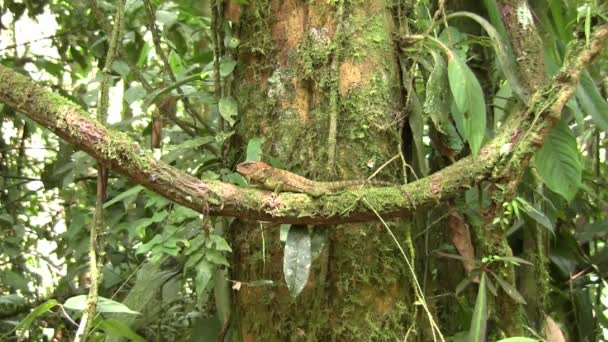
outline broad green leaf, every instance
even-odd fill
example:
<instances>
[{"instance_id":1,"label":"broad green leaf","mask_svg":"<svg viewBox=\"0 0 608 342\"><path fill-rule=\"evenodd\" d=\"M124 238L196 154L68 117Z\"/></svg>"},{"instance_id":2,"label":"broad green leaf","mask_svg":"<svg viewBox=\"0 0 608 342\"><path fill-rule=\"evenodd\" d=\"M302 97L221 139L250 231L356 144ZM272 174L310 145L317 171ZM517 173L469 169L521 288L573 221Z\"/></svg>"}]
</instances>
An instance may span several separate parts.
<instances>
[{"instance_id":1,"label":"broad green leaf","mask_svg":"<svg viewBox=\"0 0 608 342\"><path fill-rule=\"evenodd\" d=\"M107 208L112 205L129 197L137 195L140 191L144 189L142 185L138 185L131 188L116 196L112 199L103 204L103 209Z\"/></svg>"},{"instance_id":2,"label":"broad green leaf","mask_svg":"<svg viewBox=\"0 0 608 342\"><path fill-rule=\"evenodd\" d=\"M213 276L214 271L215 267L207 261L203 259L196 267L196 273L197 273L194 284L195 284L197 295L201 296L207 288Z\"/></svg>"},{"instance_id":3,"label":"broad green leaf","mask_svg":"<svg viewBox=\"0 0 608 342\"><path fill-rule=\"evenodd\" d=\"M548 188L564 197L567 201L571 201L576 194L580 186L582 177L582 164L575 137L566 124L567 123L561 122L551 132L546 143L535 155L534 160L537 171L541 178Z\"/></svg>"},{"instance_id":4,"label":"broad green leaf","mask_svg":"<svg viewBox=\"0 0 608 342\"><path fill-rule=\"evenodd\" d=\"M228 122L230 126L234 126L238 112L238 106L235 100L231 97L224 97L219 102L219 110L222 118Z\"/></svg>"},{"instance_id":5,"label":"broad green leaf","mask_svg":"<svg viewBox=\"0 0 608 342\"><path fill-rule=\"evenodd\" d=\"M512 299L521 304L527 304L525 300L521 294L510 284L504 279L498 275L493 272L491 272L492 275L504 292L508 294Z\"/></svg>"},{"instance_id":6,"label":"broad green leaf","mask_svg":"<svg viewBox=\"0 0 608 342\"><path fill-rule=\"evenodd\" d=\"M60 305L57 300L52 299L45 302L38 306L34 309L20 322L19 322L15 328L17 330L22 330L21 336L23 336L23 333L29 329L31 325L36 319L44 314L54 307Z\"/></svg>"},{"instance_id":7,"label":"broad green leaf","mask_svg":"<svg viewBox=\"0 0 608 342\"><path fill-rule=\"evenodd\" d=\"M169 57L169 62L171 69L172 70L174 74L181 74L184 69L184 63L180 55L173 50L171 50Z\"/></svg>"},{"instance_id":8,"label":"broad green leaf","mask_svg":"<svg viewBox=\"0 0 608 342\"><path fill-rule=\"evenodd\" d=\"M203 259L205 255L205 251L203 250L199 250L195 253L190 255L184 266L184 270L187 271L200 263Z\"/></svg>"},{"instance_id":9,"label":"broad green leaf","mask_svg":"<svg viewBox=\"0 0 608 342\"><path fill-rule=\"evenodd\" d=\"M458 111L462 114L463 132L474 156L478 154L485 136L486 126L486 108L483 91L476 77L469 67L461 60L457 56L453 55L448 62L448 74L451 92Z\"/></svg>"},{"instance_id":10,"label":"broad green leaf","mask_svg":"<svg viewBox=\"0 0 608 342\"><path fill-rule=\"evenodd\" d=\"M246 161L259 161L261 160L262 150L262 144L264 143L265 139L264 137L254 137L256 138L251 138L248 142L247 146Z\"/></svg>"},{"instance_id":11,"label":"broad green leaf","mask_svg":"<svg viewBox=\"0 0 608 342\"><path fill-rule=\"evenodd\" d=\"M112 66L112 70L116 72L122 76L122 78L126 78L130 71L129 65L125 62L121 60L118 60L113 62Z\"/></svg>"},{"instance_id":12,"label":"broad green leaf","mask_svg":"<svg viewBox=\"0 0 608 342\"><path fill-rule=\"evenodd\" d=\"M236 61L231 59L226 59L228 60L222 60L221 64L220 65L220 75L223 77L230 75L233 71L237 63Z\"/></svg>"},{"instance_id":13,"label":"broad green leaf","mask_svg":"<svg viewBox=\"0 0 608 342\"><path fill-rule=\"evenodd\" d=\"M523 102L526 102L529 96L527 92L520 82L517 68L515 58L508 44L504 42L504 37L500 35L496 29L484 18L476 14L469 12L456 12L449 15L448 18L457 17L467 17L472 19L481 25L488 35L495 51L500 70L505 76L509 84L514 91Z\"/></svg>"},{"instance_id":14,"label":"broad green leaf","mask_svg":"<svg viewBox=\"0 0 608 342\"><path fill-rule=\"evenodd\" d=\"M519 197L518 196L517 200L522 206L522 208L527 215L538 223L554 233L554 229L553 224L549 218L545 214L541 212L537 209L531 204L523 198Z\"/></svg>"},{"instance_id":15,"label":"broad green leaf","mask_svg":"<svg viewBox=\"0 0 608 342\"><path fill-rule=\"evenodd\" d=\"M105 332L113 335L127 338L133 341L139 342L143 342L146 340L141 336L134 331L127 325L119 320L113 319L108 319L100 321L99 328Z\"/></svg>"},{"instance_id":16,"label":"broad green leaf","mask_svg":"<svg viewBox=\"0 0 608 342\"><path fill-rule=\"evenodd\" d=\"M496 342L540 342L541 340L524 337L511 337L509 338L503 339Z\"/></svg>"},{"instance_id":17,"label":"broad green leaf","mask_svg":"<svg viewBox=\"0 0 608 342\"><path fill-rule=\"evenodd\" d=\"M308 279L312 259L311 256L311 239L307 226L292 226L289 230L285 246L284 255L284 263L283 267L285 280L291 296L294 298L302 291L306 284Z\"/></svg>"},{"instance_id":18,"label":"broad green leaf","mask_svg":"<svg viewBox=\"0 0 608 342\"><path fill-rule=\"evenodd\" d=\"M486 282L486 273L482 272L476 301L472 318L471 325L469 332L469 342L482 342L486 341L486 330L488 311L487 295Z\"/></svg>"},{"instance_id":19,"label":"broad green leaf","mask_svg":"<svg viewBox=\"0 0 608 342\"><path fill-rule=\"evenodd\" d=\"M126 305L104 297L98 297L97 304L97 312L102 313L113 313L136 314L140 314L139 312L129 309ZM87 295L80 295L67 299L63 306L71 310L79 311L83 311L86 305L87 299Z\"/></svg>"},{"instance_id":20,"label":"broad green leaf","mask_svg":"<svg viewBox=\"0 0 608 342\"><path fill-rule=\"evenodd\" d=\"M450 97L448 91L448 85L447 66L442 56L435 50L430 50L434 63L433 69L430 74L426 86L426 94L425 101L423 106L424 110L430 117L437 130L443 134L447 134L447 126L450 124L449 119L449 103Z\"/></svg>"},{"instance_id":21,"label":"broad green leaf","mask_svg":"<svg viewBox=\"0 0 608 342\"><path fill-rule=\"evenodd\" d=\"M468 38L454 26L449 26L442 31L439 37L440 40L450 47L454 49L459 58L466 59L468 52L469 48L469 44L464 41Z\"/></svg>"},{"instance_id":22,"label":"broad green leaf","mask_svg":"<svg viewBox=\"0 0 608 342\"><path fill-rule=\"evenodd\" d=\"M230 265L225 256L220 252L216 250L207 250L205 256L206 259L212 263L218 265L230 266Z\"/></svg>"},{"instance_id":23,"label":"broad green leaf","mask_svg":"<svg viewBox=\"0 0 608 342\"><path fill-rule=\"evenodd\" d=\"M224 238L220 236L215 234L211 234L209 237L211 242L215 245L215 249L219 251L223 251L232 252L232 249Z\"/></svg>"}]
</instances>

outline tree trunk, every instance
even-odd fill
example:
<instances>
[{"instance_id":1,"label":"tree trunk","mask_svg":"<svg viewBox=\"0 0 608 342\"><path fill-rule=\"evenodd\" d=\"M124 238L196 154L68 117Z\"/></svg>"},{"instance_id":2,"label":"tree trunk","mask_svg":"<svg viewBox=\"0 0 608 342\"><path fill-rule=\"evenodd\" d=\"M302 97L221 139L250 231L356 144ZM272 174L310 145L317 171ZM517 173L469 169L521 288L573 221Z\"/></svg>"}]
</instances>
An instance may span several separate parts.
<instances>
[{"instance_id":1,"label":"tree trunk","mask_svg":"<svg viewBox=\"0 0 608 342\"><path fill-rule=\"evenodd\" d=\"M241 50L236 92L243 117L238 130L242 144L253 138L264 137L263 160L316 180L364 179L399 152L398 120L401 101L399 70L391 35L393 26L391 13L383 0L359 2L291 1L254 1L240 19ZM412 320L411 280L407 275L403 258L382 224L343 225L335 228L314 227L313 235L325 234L326 242L320 254L313 262L309 279L304 291L295 300L290 296L283 279L283 245L279 238L279 227L261 223L240 222L250 228L241 230L235 242L234 278L238 281L251 282L264 279L273 280L278 287L243 287L238 294L239 326L244 341L301 340L390 340L403 337ZM382 169L377 178L399 182L402 178L400 162L393 162ZM389 224L402 245L406 240L408 231L403 222Z\"/></svg>"}]
</instances>

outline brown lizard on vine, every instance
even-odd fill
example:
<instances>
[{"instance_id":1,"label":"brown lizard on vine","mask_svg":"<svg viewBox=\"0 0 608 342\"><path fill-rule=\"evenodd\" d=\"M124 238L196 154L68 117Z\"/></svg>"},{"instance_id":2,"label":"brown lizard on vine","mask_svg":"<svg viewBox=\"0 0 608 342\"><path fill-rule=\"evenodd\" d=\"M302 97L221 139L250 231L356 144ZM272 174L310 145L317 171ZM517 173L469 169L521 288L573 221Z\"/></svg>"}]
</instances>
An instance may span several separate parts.
<instances>
[{"instance_id":1,"label":"brown lizard on vine","mask_svg":"<svg viewBox=\"0 0 608 342\"><path fill-rule=\"evenodd\" d=\"M284 170L275 168L261 161L249 161L241 163L237 167L237 172L244 176L248 177L263 188L267 190L278 192L282 191L304 193L316 197L328 194L336 193L344 190L353 189L366 186L387 187L397 186L397 184L382 181L368 180L353 180L328 182L314 181L291 172Z\"/></svg>"}]
</instances>

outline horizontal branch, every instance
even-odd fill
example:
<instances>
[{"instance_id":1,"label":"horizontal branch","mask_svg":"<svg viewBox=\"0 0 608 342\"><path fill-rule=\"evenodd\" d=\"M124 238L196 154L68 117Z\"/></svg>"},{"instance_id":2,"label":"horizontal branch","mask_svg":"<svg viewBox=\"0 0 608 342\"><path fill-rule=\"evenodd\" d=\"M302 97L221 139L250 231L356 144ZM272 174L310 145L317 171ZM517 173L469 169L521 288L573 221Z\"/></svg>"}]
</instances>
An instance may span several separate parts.
<instances>
[{"instance_id":1,"label":"horizontal branch","mask_svg":"<svg viewBox=\"0 0 608 342\"><path fill-rule=\"evenodd\" d=\"M524 115L511 118L502 128L502 133L486 144L476 159L466 158L432 175L401 187L387 188L370 188L349 191L314 198L305 194L287 193L276 194L263 190L241 187L217 181L202 181L153 157L147 150L141 148L125 134L111 130L91 118L89 114L75 104L54 93L48 91L28 78L0 65L0 101L21 112L52 131L67 142L75 145L116 172L173 201L202 213L281 223L316 224L331 224L370 221L378 219L369 204L384 217L407 216L417 210L435 205L459 194L482 181L499 177L499 172L494 172L519 155L520 144L526 150L522 153L531 154L530 143L515 140L523 136L534 142L543 141L567 101L576 89L580 73L603 48L608 36L608 25L597 29L588 45L580 44L573 52L560 73L545 87L533 96ZM504 147L512 145L511 152L504 154Z\"/></svg>"}]
</instances>

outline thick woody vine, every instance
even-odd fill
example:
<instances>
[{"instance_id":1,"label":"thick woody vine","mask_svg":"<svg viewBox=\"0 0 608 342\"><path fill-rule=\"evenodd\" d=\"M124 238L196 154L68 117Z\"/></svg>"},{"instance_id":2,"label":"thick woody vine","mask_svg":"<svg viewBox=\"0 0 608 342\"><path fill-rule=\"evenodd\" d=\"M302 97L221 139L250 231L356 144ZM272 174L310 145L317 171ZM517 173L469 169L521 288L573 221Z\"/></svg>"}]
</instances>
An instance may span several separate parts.
<instances>
[{"instance_id":1,"label":"thick woody vine","mask_svg":"<svg viewBox=\"0 0 608 342\"><path fill-rule=\"evenodd\" d=\"M157 193L180 204L203 213L206 207L204 198L208 199L209 214L281 223L326 224L372 221L378 220L376 214L360 200L364 197L383 217L408 216L418 209L426 208L453 197L484 180L494 181L520 165L525 165L536 149L542 145L568 99L574 94L581 73L603 49L608 41L608 25L602 25L596 29L588 45L583 40L575 44L561 71L545 86L534 95L521 116L507 119L502 132L484 146L475 160L471 157L465 158L432 175L400 187L362 189L314 198L305 194L287 193L274 194L268 191L241 187L217 181L202 181L153 158L151 154L140 147L125 135L108 129L93 119L81 108L58 95L49 92L26 77L0 65L0 101L23 113L35 121L54 132L69 143L73 144L108 166L112 172L119 173ZM511 146L506 154L505 146Z\"/></svg>"}]
</instances>

